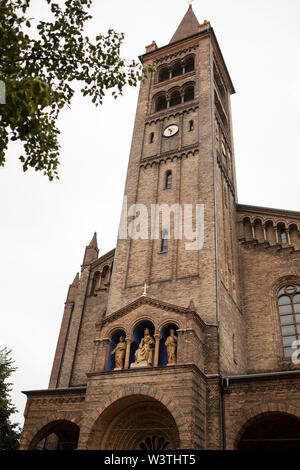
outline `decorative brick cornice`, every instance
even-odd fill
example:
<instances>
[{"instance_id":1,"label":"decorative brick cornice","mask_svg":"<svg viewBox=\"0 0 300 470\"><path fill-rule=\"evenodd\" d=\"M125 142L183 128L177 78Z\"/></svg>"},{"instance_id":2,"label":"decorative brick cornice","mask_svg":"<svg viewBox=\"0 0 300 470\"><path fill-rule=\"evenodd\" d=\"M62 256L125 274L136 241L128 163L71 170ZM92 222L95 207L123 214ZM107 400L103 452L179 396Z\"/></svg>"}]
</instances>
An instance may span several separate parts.
<instances>
[{"instance_id":1,"label":"decorative brick cornice","mask_svg":"<svg viewBox=\"0 0 300 470\"><path fill-rule=\"evenodd\" d=\"M160 374L164 374L168 375L181 370L183 371L188 369L193 371L200 375L204 380L211 380L212 378L215 380L220 380L220 376L215 375L214 377L206 376L196 365L191 363L185 364L177 364L170 366L143 367L130 369L126 369L115 371L106 371L90 372L86 374L88 378L104 377L105 376L125 375L129 373L134 375L137 371L140 373L148 373L150 374L159 372Z\"/></svg>"},{"instance_id":2,"label":"decorative brick cornice","mask_svg":"<svg viewBox=\"0 0 300 470\"><path fill-rule=\"evenodd\" d=\"M183 307L155 299L146 296L142 296L137 299L129 304L111 314L100 322L95 325L97 329L105 325L115 321L120 318L139 307L146 304L155 307L165 310L187 315L187 314L192 315L193 318L199 325L203 331L206 326L205 322L200 318L196 311L193 311L188 308Z\"/></svg>"},{"instance_id":3,"label":"decorative brick cornice","mask_svg":"<svg viewBox=\"0 0 300 470\"><path fill-rule=\"evenodd\" d=\"M115 249L112 249L112 250L102 256L98 259L92 262L90 266L91 266L91 270L92 269L96 267L109 259L113 258L115 254Z\"/></svg>"},{"instance_id":4,"label":"decorative brick cornice","mask_svg":"<svg viewBox=\"0 0 300 470\"><path fill-rule=\"evenodd\" d=\"M55 388L36 390L26 391L22 391L22 393L28 396L34 397L35 396L43 395L43 396L47 395L51 396L54 395L75 394L84 393L84 395L86 391L86 387L85 385L83 386L76 387L60 388Z\"/></svg>"},{"instance_id":5,"label":"decorative brick cornice","mask_svg":"<svg viewBox=\"0 0 300 470\"><path fill-rule=\"evenodd\" d=\"M199 43L198 42L189 46L178 50L173 50L175 51L168 54L163 55L156 59L154 59L153 64L156 65L163 63L167 63L178 57L183 56L194 51L199 47Z\"/></svg>"},{"instance_id":6,"label":"decorative brick cornice","mask_svg":"<svg viewBox=\"0 0 300 470\"><path fill-rule=\"evenodd\" d=\"M269 216L274 217L285 217L293 219L298 219L299 222L300 218L300 212L288 210L274 208L270 208L257 206L237 204L236 208L238 213L243 213L252 214L256 216L259 215Z\"/></svg>"},{"instance_id":7,"label":"decorative brick cornice","mask_svg":"<svg viewBox=\"0 0 300 470\"><path fill-rule=\"evenodd\" d=\"M189 154L194 156L199 151L198 146L198 144L194 144L189 146L184 147L179 150L165 152L158 155L156 155L142 159L140 165L141 167L145 167L150 164L150 165L155 164L169 160L174 161L172 160L177 159L188 158Z\"/></svg>"},{"instance_id":8,"label":"decorative brick cornice","mask_svg":"<svg viewBox=\"0 0 300 470\"><path fill-rule=\"evenodd\" d=\"M187 104L175 106L174 107L165 109L165 110L153 113L147 116L145 123L146 125L155 122L162 120L169 119L173 116L174 117L177 115L185 114L183 113L187 112L194 111L199 108L198 100L194 100L192 103L192 101Z\"/></svg>"}]
</instances>

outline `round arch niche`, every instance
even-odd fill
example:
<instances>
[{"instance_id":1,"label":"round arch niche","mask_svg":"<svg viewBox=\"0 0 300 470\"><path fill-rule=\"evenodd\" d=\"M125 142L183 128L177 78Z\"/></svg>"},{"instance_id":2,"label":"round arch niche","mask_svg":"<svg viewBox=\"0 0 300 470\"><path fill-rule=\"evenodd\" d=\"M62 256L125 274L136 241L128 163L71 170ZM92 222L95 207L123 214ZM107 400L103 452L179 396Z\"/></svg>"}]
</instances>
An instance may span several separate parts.
<instances>
[{"instance_id":1,"label":"round arch niche","mask_svg":"<svg viewBox=\"0 0 300 470\"><path fill-rule=\"evenodd\" d=\"M300 419L287 413L274 412L272 413L265 413L251 419L245 426L239 442L237 444L237 450L300 450Z\"/></svg>"},{"instance_id":2,"label":"round arch niche","mask_svg":"<svg viewBox=\"0 0 300 470\"><path fill-rule=\"evenodd\" d=\"M155 328L152 322L148 320L143 320L145 321L142 321L134 328L132 336L132 340L130 352L130 364L131 364L135 362L135 353L138 348L139 345L141 340L144 336L144 332L146 328L148 328L151 336L153 339L154 337Z\"/></svg>"},{"instance_id":3,"label":"round arch niche","mask_svg":"<svg viewBox=\"0 0 300 470\"><path fill-rule=\"evenodd\" d=\"M179 433L174 418L165 405L152 397L141 395L132 395L118 400L108 407L99 417L94 424L88 443L88 450L146 450L145 447L151 450L173 450L179 448Z\"/></svg>"},{"instance_id":4,"label":"round arch niche","mask_svg":"<svg viewBox=\"0 0 300 470\"><path fill-rule=\"evenodd\" d=\"M166 366L168 362L167 350L165 344L166 339L170 336L170 331L171 329L175 330L175 335L177 338L177 331L178 327L177 325L173 323L169 323L163 327L160 333L161 336L159 348L159 360L158 365L161 366Z\"/></svg>"},{"instance_id":5,"label":"round arch niche","mask_svg":"<svg viewBox=\"0 0 300 470\"><path fill-rule=\"evenodd\" d=\"M28 449L31 450L74 450L77 448L80 429L76 424L70 421L64 420L58 420L49 423L40 429L31 442Z\"/></svg>"},{"instance_id":6,"label":"round arch niche","mask_svg":"<svg viewBox=\"0 0 300 470\"><path fill-rule=\"evenodd\" d=\"M112 334L110 344L109 352L107 362L107 371L113 371L115 367L115 356L111 354L111 353L115 347L116 347L120 340L120 337L123 337L125 342L126 335L125 331L121 329L118 329Z\"/></svg>"}]
</instances>

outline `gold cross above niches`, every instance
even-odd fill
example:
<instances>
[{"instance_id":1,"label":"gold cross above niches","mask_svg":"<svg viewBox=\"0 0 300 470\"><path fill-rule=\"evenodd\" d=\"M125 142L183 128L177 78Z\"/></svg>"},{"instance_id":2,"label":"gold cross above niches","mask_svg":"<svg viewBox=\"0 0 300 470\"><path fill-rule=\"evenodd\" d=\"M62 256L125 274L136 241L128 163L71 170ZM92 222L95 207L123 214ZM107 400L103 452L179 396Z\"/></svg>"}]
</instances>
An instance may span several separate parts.
<instances>
[{"instance_id":1,"label":"gold cross above niches","mask_svg":"<svg viewBox=\"0 0 300 470\"><path fill-rule=\"evenodd\" d=\"M141 295L146 296L147 294L147 289L148 287L146 281L144 285L143 294Z\"/></svg>"}]
</instances>

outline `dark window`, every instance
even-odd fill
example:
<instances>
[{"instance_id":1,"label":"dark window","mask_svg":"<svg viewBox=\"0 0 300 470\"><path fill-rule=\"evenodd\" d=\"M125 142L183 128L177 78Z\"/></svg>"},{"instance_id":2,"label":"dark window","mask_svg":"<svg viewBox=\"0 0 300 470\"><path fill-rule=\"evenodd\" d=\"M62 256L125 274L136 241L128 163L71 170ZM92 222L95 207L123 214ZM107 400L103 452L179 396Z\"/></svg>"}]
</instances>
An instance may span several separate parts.
<instances>
[{"instance_id":1,"label":"dark window","mask_svg":"<svg viewBox=\"0 0 300 470\"><path fill-rule=\"evenodd\" d=\"M184 102L190 101L194 99L194 87L192 86L190 86L186 88L184 92Z\"/></svg>"},{"instance_id":2,"label":"dark window","mask_svg":"<svg viewBox=\"0 0 300 470\"><path fill-rule=\"evenodd\" d=\"M140 450L148 451L157 450L166 450L170 449L170 442L166 441L164 437L154 436L149 436L144 439L139 445Z\"/></svg>"},{"instance_id":3,"label":"dark window","mask_svg":"<svg viewBox=\"0 0 300 470\"><path fill-rule=\"evenodd\" d=\"M171 96L170 103L171 108L173 106L177 106L175 105L181 104L181 96L179 92L180 91L175 91L177 92L173 92Z\"/></svg>"},{"instance_id":4,"label":"dark window","mask_svg":"<svg viewBox=\"0 0 300 470\"><path fill-rule=\"evenodd\" d=\"M287 244L288 243L287 238L287 234L285 229L281 229L280 232L281 243L283 244Z\"/></svg>"},{"instance_id":5,"label":"dark window","mask_svg":"<svg viewBox=\"0 0 300 470\"><path fill-rule=\"evenodd\" d=\"M154 135L153 131L150 135L149 142L152 143L154 142Z\"/></svg>"},{"instance_id":6,"label":"dark window","mask_svg":"<svg viewBox=\"0 0 300 470\"><path fill-rule=\"evenodd\" d=\"M189 131L193 131L194 129L194 121L192 120L190 121L189 122Z\"/></svg>"},{"instance_id":7,"label":"dark window","mask_svg":"<svg viewBox=\"0 0 300 470\"><path fill-rule=\"evenodd\" d=\"M99 287L100 276L100 272L98 271L94 274L91 287L90 295L95 295L96 291Z\"/></svg>"},{"instance_id":8,"label":"dark window","mask_svg":"<svg viewBox=\"0 0 300 470\"><path fill-rule=\"evenodd\" d=\"M168 171L166 175L165 189L170 189L172 185L172 172L170 171Z\"/></svg>"},{"instance_id":9,"label":"dark window","mask_svg":"<svg viewBox=\"0 0 300 470\"><path fill-rule=\"evenodd\" d=\"M291 357L295 349L291 347L293 342L300 339L300 285L289 285L280 289L278 293L278 306L280 319L280 323L283 343L284 355L286 357Z\"/></svg>"},{"instance_id":10,"label":"dark window","mask_svg":"<svg viewBox=\"0 0 300 470\"><path fill-rule=\"evenodd\" d=\"M161 253L166 253L168 250L168 232L164 230L162 234L161 247Z\"/></svg>"},{"instance_id":11,"label":"dark window","mask_svg":"<svg viewBox=\"0 0 300 470\"><path fill-rule=\"evenodd\" d=\"M179 63L175 64L172 70L172 78L175 77L182 75L183 71L182 69L182 65Z\"/></svg>"},{"instance_id":12,"label":"dark window","mask_svg":"<svg viewBox=\"0 0 300 470\"><path fill-rule=\"evenodd\" d=\"M168 68L163 68L159 73L159 82L165 81L169 79L169 72Z\"/></svg>"},{"instance_id":13,"label":"dark window","mask_svg":"<svg viewBox=\"0 0 300 470\"><path fill-rule=\"evenodd\" d=\"M194 70L194 58L189 58L191 59L188 59L185 65L185 73L187 73Z\"/></svg>"},{"instance_id":14,"label":"dark window","mask_svg":"<svg viewBox=\"0 0 300 470\"><path fill-rule=\"evenodd\" d=\"M156 104L156 111L158 111L163 110L167 108L167 101L165 96L162 96L158 98Z\"/></svg>"}]
</instances>

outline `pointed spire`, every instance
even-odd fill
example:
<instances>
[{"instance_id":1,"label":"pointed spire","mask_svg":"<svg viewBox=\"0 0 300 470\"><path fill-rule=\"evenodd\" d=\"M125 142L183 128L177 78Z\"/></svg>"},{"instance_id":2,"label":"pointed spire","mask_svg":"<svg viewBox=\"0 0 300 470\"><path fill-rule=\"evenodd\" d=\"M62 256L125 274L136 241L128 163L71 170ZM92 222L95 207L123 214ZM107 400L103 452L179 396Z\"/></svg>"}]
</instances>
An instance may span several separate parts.
<instances>
[{"instance_id":1,"label":"pointed spire","mask_svg":"<svg viewBox=\"0 0 300 470\"><path fill-rule=\"evenodd\" d=\"M90 248L94 248L98 250L97 239L97 233L95 232L91 241L89 245L87 246Z\"/></svg>"},{"instance_id":2,"label":"pointed spire","mask_svg":"<svg viewBox=\"0 0 300 470\"><path fill-rule=\"evenodd\" d=\"M76 297L79 284L79 273L77 273L72 283L69 287L69 288L67 296L66 303L73 302L75 302Z\"/></svg>"},{"instance_id":3,"label":"pointed spire","mask_svg":"<svg viewBox=\"0 0 300 470\"><path fill-rule=\"evenodd\" d=\"M97 233L95 232L91 241L88 246L86 246L83 262L82 266L82 270L87 266L97 259L98 259L98 255L99 251L97 241Z\"/></svg>"},{"instance_id":4,"label":"pointed spire","mask_svg":"<svg viewBox=\"0 0 300 470\"><path fill-rule=\"evenodd\" d=\"M191 5L190 5L185 15L177 29L170 42L170 44L190 36L199 32L200 28L200 24L197 19L194 13Z\"/></svg>"},{"instance_id":5,"label":"pointed spire","mask_svg":"<svg viewBox=\"0 0 300 470\"><path fill-rule=\"evenodd\" d=\"M79 283L79 274L77 271L77 273L71 285L71 286L76 287L78 287Z\"/></svg>"}]
</instances>

